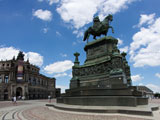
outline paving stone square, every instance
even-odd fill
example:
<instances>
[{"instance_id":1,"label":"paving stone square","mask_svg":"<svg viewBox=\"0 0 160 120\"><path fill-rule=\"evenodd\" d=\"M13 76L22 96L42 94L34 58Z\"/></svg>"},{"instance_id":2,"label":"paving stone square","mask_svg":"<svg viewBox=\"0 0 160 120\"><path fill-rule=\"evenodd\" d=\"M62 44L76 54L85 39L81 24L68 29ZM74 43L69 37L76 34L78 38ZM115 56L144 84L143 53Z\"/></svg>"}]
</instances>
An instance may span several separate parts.
<instances>
[{"instance_id":1,"label":"paving stone square","mask_svg":"<svg viewBox=\"0 0 160 120\"><path fill-rule=\"evenodd\" d=\"M10 101L0 101L0 120L159 120L160 116L160 110L153 112L154 117L139 116L135 115L119 114L98 113L74 112L59 110L56 109L52 107L47 107L44 105L50 102L47 100L28 100L24 101L17 101L17 105L12 105L14 104ZM149 103L154 103L160 105L160 100L158 99L154 99L149 101L151 102ZM53 98L51 102L52 103L56 102L55 98L54 100Z\"/></svg>"}]
</instances>

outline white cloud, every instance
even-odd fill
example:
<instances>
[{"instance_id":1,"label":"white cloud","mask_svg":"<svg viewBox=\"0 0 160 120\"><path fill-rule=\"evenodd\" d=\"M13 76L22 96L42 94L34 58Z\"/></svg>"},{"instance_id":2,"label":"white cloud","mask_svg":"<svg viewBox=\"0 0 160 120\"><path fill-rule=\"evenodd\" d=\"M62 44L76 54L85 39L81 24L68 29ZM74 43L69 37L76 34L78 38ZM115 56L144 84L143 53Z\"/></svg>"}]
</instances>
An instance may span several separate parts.
<instances>
[{"instance_id":1,"label":"white cloud","mask_svg":"<svg viewBox=\"0 0 160 120\"><path fill-rule=\"evenodd\" d=\"M9 60L13 58L14 55L16 58L19 52L19 50L13 47L0 47L0 60Z\"/></svg>"},{"instance_id":2,"label":"white cloud","mask_svg":"<svg viewBox=\"0 0 160 120\"><path fill-rule=\"evenodd\" d=\"M72 45L74 46L78 43L75 42L73 42Z\"/></svg>"},{"instance_id":3,"label":"white cloud","mask_svg":"<svg viewBox=\"0 0 160 120\"><path fill-rule=\"evenodd\" d=\"M13 47L0 47L0 60L10 60L15 56L16 58L20 50ZM31 64L38 65L36 66L41 66L43 63L43 55L42 57L39 53L31 52L26 52L28 53L22 52L25 54L24 59L25 61L29 58Z\"/></svg>"},{"instance_id":4,"label":"white cloud","mask_svg":"<svg viewBox=\"0 0 160 120\"><path fill-rule=\"evenodd\" d=\"M139 86L144 86L144 84L143 83L139 83Z\"/></svg>"},{"instance_id":5,"label":"white cloud","mask_svg":"<svg viewBox=\"0 0 160 120\"><path fill-rule=\"evenodd\" d=\"M39 2L43 2L45 0L36 0Z\"/></svg>"},{"instance_id":6,"label":"white cloud","mask_svg":"<svg viewBox=\"0 0 160 120\"><path fill-rule=\"evenodd\" d=\"M51 5L55 3L58 3L60 1L58 0L48 0L50 6Z\"/></svg>"},{"instance_id":7,"label":"white cloud","mask_svg":"<svg viewBox=\"0 0 160 120\"><path fill-rule=\"evenodd\" d=\"M23 53L25 54L25 57L24 57L26 61L29 57L29 62L32 64L39 66L42 66L43 62L43 56L42 56L38 53L32 52Z\"/></svg>"},{"instance_id":8,"label":"white cloud","mask_svg":"<svg viewBox=\"0 0 160 120\"><path fill-rule=\"evenodd\" d=\"M126 52L127 53L129 48L127 47L129 46L125 46L125 47L119 49L121 53L124 52Z\"/></svg>"},{"instance_id":9,"label":"white cloud","mask_svg":"<svg viewBox=\"0 0 160 120\"><path fill-rule=\"evenodd\" d=\"M160 93L160 87L156 85L152 84L147 84L146 86L152 90L155 92L153 93L158 92Z\"/></svg>"},{"instance_id":10,"label":"white cloud","mask_svg":"<svg viewBox=\"0 0 160 120\"><path fill-rule=\"evenodd\" d=\"M118 42L118 46L122 45L123 44L123 40L122 40L119 38L117 38Z\"/></svg>"},{"instance_id":11,"label":"white cloud","mask_svg":"<svg viewBox=\"0 0 160 120\"><path fill-rule=\"evenodd\" d=\"M101 18L105 18L103 17L109 14L114 14L121 11L121 10L129 8L126 6L133 2L138 0L103 0L103 2L104 3L100 4L99 8L100 10L99 11L99 15Z\"/></svg>"},{"instance_id":12,"label":"white cloud","mask_svg":"<svg viewBox=\"0 0 160 120\"><path fill-rule=\"evenodd\" d=\"M59 73L61 73L71 69L73 65L73 62L69 60L64 60L66 61L59 61L52 64L46 66L44 69L48 74Z\"/></svg>"},{"instance_id":13,"label":"white cloud","mask_svg":"<svg viewBox=\"0 0 160 120\"><path fill-rule=\"evenodd\" d=\"M68 86L56 85L56 88L61 88L61 93L65 93L65 89L66 89L70 88Z\"/></svg>"},{"instance_id":14,"label":"white cloud","mask_svg":"<svg viewBox=\"0 0 160 120\"><path fill-rule=\"evenodd\" d=\"M97 14L101 17L99 18L103 18L109 14L114 14L121 11L122 9L126 9L128 4L129 4L134 1L137 1L135 0L61 0L61 2L58 8L57 7L57 11L61 16L61 17L65 22L70 23L77 29L81 28L82 27L86 24L90 23L93 19L93 17L96 13Z\"/></svg>"},{"instance_id":15,"label":"white cloud","mask_svg":"<svg viewBox=\"0 0 160 120\"><path fill-rule=\"evenodd\" d=\"M144 79L144 77L138 74L136 75L131 76L132 81L135 82L142 81L140 80Z\"/></svg>"},{"instance_id":16,"label":"white cloud","mask_svg":"<svg viewBox=\"0 0 160 120\"><path fill-rule=\"evenodd\" d=\"M48 5L51 5L55 3L58 3L60 1L58 0L37 0L38 2L42 2L46 1L46 2L50 4Z\"/></svg>"},{"instance_id":17,"label":"white cloud","mask_svg":"<svg viewBox=\"0 0 160 120\"><path fill-rule=\"evenodd\" d=\"M150 66L159 66L160 64L160 31L160 17L156 19L151 23L151 24L146 27L141 27L139 31L133 35L133 41L130 45L130 52L129 52L131 56L130 59L133 63L134 61L134 67L142 67L147 65ZM151 19L152 21L152 18Z\"/></svg>"},{"instance_id":18,"label":"white cloud","mask_svg":"<svg viewBox=\"0 0 160 120\"><path fill-rule=\"evenodd\" d=\"M84 35L84 30L74 30L73 33L74 34L78 35L76 36L77 38L85 36Z\"/></svg>"},{"instance_id":19,"label":"white cloud","mask_svg":"<svg viewBox=\"0 0 160 120\"><path fill-rule=\"evenodd\" d=\"M67 54L60 53L62 54L59 54L63 57L67 57Z\"/></svg>"},{"instance_id":20,"label":"white cloud","mask_svg":"<svg viewBox=\"0 0 160 120\"><path fill-rule=\"evenodd\" d=\"M73 77L71 72L68 76L72 78Z\"/></svg>"},{"instance_id":21,"label":"white cloud","mask_svg":"<svg viewBox=\"0 0 160 120\"><path fill-rule=\"evenodd\" d=\"M61 77L67 76L67 73L59 73L53 76L56 77L54 78Z\"/></svg>"},{"instance_id":22,"label":"white cloud","mask_svg":"<svg viewBox=\"0 0 160 120\"><path fill-rule=\"evenodd\" d=\"M156 73L155 76L159 78L160 78L160 73Z\"/></svg>"},{"instance_id":23,"label":"white cloud","mask_svg":"<svg viewBox=\"0 0 160 120\"><path fill-rule=\"evenodd\" d=\"M56 35L61 36L62 36L60 32L56 31Z\"/></svg>"},{"instance_id":24,"label":"white cloud","mask_svg":"<svg viewBox=\"0 0 160 120\"><path fill-rule=\"evenodd\" d=\"M34 16L42 20L47 21L51 21L52 19L52 15L51 11L47 10L45 10L39 9L33 12L33 16Z\"/></svg>"},{"instance_id":25,"label":"white cloud","mask_svg":"<svg viewBox=\"0 0 160 120\"><path fill-rule=\"evenodd\" d=\"M43 28L43 33L47 33L49 29L50 28Z\"/></svg>"},{"instance_id":26,"label":"white cloud","mask_svg":"<svg viewBox=\"0 0 160 120\"><path fill-rule=\"evenodd\" d=\"M149 25L153 23L154 21L155 13L149 15L143 14L140 15L141 17L139 21L138 27L140 27L144 24L148 24Z\"/></svg>"}]
</instances>

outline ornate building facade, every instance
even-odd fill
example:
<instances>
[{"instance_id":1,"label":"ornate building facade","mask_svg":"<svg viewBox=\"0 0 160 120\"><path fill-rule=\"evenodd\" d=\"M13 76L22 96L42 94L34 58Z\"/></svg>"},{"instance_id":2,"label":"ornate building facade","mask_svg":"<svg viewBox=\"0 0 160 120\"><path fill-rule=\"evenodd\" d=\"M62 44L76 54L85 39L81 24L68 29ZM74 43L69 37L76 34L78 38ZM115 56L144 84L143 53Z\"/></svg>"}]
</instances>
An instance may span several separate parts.
<instances>
[{"instance_id":1,"label":"ornate building facade","mask_svg":"<svg viewBox=\"0 0 160 120\"><path fill-rule=\"evenodd\" d=\"M20 51L16 59L15 60L15 56L12 60L0 61L0 100L9 100L14 96L20 96L25 98L26 99L42 99L46 98L50 95L52 97L56 97L55 78L50 78L43 75L39 73L40 68L39 68L36 66L29 63L29 60L25 61L24 60L24 54L21 52Z\"/></svg>"}]
</instances>

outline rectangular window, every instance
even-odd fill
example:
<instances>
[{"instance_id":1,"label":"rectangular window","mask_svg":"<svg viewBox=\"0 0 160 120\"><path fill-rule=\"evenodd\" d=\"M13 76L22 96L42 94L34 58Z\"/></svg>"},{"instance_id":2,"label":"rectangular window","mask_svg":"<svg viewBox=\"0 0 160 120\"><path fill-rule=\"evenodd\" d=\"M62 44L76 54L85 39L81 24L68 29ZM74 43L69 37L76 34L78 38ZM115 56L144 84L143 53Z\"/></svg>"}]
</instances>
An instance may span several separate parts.
<instances>
[{"instance_id":1,"label":"rectangular window","mask_svg":"<svg viewBox=\"0 0 160 120\"><path fill-rule=\"evenodd\" d=\"M2 83L2 77L0 75L0 83Z\"/></svg>"},{"instance_id":2,"label":"rectangular window","mask_svg":"<svg viewBox=\"0 0 160 120\"><path fill-rule=\"evenodd\" d=\"M8 76L5 76L5 83L8 83Z\"/></svg>"},{"instance_id":3,"label":"rectangular window","mask_svg":"<svg viewBox=\"0 0 160 120\"><path fill-rule=\"evenodd\" d=\"M28 83L30 84L31 82L31 78L29 77Z\"/></svg>"}]
</instances>

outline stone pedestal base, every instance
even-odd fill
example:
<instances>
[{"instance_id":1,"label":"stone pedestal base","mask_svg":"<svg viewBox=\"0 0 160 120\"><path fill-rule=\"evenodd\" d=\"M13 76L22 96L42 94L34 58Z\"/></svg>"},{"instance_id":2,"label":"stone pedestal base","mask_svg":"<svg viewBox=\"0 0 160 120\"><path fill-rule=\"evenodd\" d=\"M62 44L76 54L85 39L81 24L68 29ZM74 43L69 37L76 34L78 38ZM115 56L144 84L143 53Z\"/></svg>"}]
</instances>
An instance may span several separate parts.
<instances>
[{"instance_id":1,"label":"stone pedestal base","mask_svg":"<svg viewBox=\"0 0 160 120\"><path fill-rule=\"evenodd\" d=\"M72 105L77 105L94 106L132 106L143 105L147 105L148 103L148 98L137 97L131 96L82 96L80 97L69 97L57 98L57 103L62 103Z\"/></svg>"},{"instance_id":2,"label":"stone pedestal base","mask_svg":"<svg viewBox=\"0 0 160 120\"><path fill-rule=\"evenodd\" d=\"M64 110L77 112L83 112L87 113L85 112L94 113L115 113L135 115L143 115L143 116L145 120L145 116L147 116L146 120L147 119L153 119L152 116L153 116L152 111L154 111L159 110L159 106L154 104L145 105L141 105L136 107L118 106L90 106L74 105L70 105L58 103L53 103L51 104L46 104L46 106L51 107L53 107L60 110ZM152 118L148 118L149 115Z\"/></svg>"}]
</instances>

